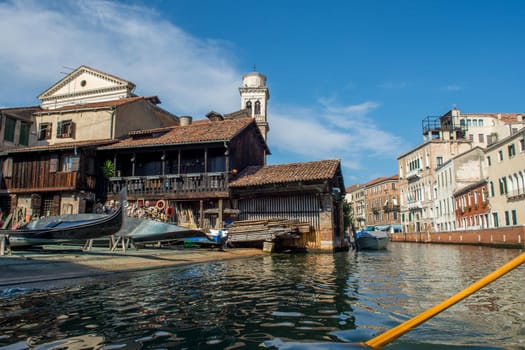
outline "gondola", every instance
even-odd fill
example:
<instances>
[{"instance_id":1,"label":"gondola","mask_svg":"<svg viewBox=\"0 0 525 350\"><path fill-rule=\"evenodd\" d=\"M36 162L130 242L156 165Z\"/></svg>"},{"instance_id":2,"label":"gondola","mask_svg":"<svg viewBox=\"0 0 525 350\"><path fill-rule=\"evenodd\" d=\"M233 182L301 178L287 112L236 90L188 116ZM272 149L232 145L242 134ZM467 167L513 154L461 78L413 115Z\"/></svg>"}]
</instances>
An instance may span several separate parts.
<instances>
[{"instance_id":1,"label":"gondola","mask_svg":"<svg viewBox=\"0 0 525 350\"><path fill-rule=\"evenodd\" d=\"M123 208L126 202L126 191L124 188L119 195L119 202L114 210L108 214L75 214L44 217L30 222L24 226L16 229L4 229L0 230L0 235L4 235L8 240L10 247L16 247L39 246L53 244L61 244L75 242L97 238L114 234L120 230L123 222Z\"/></svg>"}]
</instances>

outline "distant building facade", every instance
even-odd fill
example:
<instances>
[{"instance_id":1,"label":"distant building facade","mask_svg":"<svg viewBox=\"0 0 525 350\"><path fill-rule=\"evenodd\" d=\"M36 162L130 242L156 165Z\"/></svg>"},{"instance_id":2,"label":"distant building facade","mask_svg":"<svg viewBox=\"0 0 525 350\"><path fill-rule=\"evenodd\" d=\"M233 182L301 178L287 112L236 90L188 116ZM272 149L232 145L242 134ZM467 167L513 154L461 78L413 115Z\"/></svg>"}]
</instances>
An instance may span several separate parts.
<instances>
[{"instance_id":1,"label":"distant building facade","mask_svg":"<svg viewBox=\"0 0 525 350\"><path fill-rule=\"evenodd\" d=\"M486 161L488 176L488 199L490 206L490 227L500 227L520 225L525 224L525 128L522 128L510 136L502 140L498 143L488 147L486 151Z\"/></svg>"},{"instance_id":2,"label":"distant building facade","mask_svg":"<svg viewBox=\"0 0 525 350\"><path fill-rule=\"evenodd\" d=\"M355 229L358 230L370 225L379 226L399 226L400 222L399 209L399 175L394 175L389 177L382 177L374 179L365 184L355 184L346 189L346 201L350 204L351 212Z\"/></svg>"},{"instance_id":3,"label":"distant building facade","mask_svg":"<svg viewBox=\"0 0 525 350\"><path fill-rule=\"evenodd\" d=\"M424 143L398 157L400 188L401 220L404 232L436 232L440 229L444 229L453 227L450 208L450 189L456 191L460 189L450 187L445 194L437 192L437 170L452 158L477 146L484 148L504 138L517 132L524 124L523 115L518 113L494 114L461 114L458 109L454 109L439 117L428 117L423 120L423 137ZM440 203L444 211L448 203L448 210L445 218L438 218L439 207ZM447 169L443 169L441 173L446 174ZM439 222L440 228L436 227Z\"/></svg>"}]
</instances>

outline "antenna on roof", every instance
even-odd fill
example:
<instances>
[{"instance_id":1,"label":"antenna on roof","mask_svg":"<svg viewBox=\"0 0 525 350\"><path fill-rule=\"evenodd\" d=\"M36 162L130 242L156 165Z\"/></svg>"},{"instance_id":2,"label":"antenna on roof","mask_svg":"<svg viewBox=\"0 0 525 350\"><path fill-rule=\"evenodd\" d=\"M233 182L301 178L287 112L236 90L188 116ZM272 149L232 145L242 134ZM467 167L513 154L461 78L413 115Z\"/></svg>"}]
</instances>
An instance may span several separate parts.
<instances>
[{"instance_id":1,"label":"antenna on roof","mask_svg":"<svg viewBox=\"0 0 525 350\"><path fill-rule=\"evenodd\" d=\"M256 70L256 66L254 63L253 68L254 73Z\"/></svg>"},{"instance_id":2,"label":"antenna on roof","mask_svg":"<svg viewBox=\"0 0 525 350\"><path fill-rule=\"evenodd\" d=\"M74 70L75 69L70 67L64 66L61 67L69 70L71 71L69 72L62 72L61 70L60 74L68 75L70 72Z\"/></svg>"}]
</instances>

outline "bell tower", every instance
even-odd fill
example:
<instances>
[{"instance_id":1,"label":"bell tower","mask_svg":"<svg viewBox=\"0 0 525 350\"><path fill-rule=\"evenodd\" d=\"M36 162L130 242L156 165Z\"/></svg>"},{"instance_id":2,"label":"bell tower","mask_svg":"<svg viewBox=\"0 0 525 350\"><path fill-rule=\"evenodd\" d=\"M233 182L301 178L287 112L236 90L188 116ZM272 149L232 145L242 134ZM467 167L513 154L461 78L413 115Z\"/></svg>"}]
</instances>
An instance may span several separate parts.
<instances>
[{"instance_id":1,"label":"bell tower","mask_svg":"<svg viewBox=\"0 0 525 350\"><path fill-rule=\"evenodd\" d=\"M267 103L270 97L269 91L266 85L266 76L255 71L255 68L254 71L246 74L242 78L242 85L239 89L241 100L241 109L247 109L250 114L255 120L265 140L267 139L267 134L269 130L269 125L267 119Z\"/></svg>"}]
</instances>

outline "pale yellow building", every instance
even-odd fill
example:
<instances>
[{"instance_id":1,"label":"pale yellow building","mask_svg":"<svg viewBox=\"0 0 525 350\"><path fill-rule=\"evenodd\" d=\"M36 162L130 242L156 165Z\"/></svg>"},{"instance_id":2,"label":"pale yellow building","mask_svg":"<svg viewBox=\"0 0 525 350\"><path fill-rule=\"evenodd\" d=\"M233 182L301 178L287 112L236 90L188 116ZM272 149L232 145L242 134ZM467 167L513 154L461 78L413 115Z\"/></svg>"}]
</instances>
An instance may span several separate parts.
<instances>
[{"instance_id":1,"label":"pale yellow building","mask_svg":"<svg viewBox=\"0 0 525 350\"><path fill-rule=\"evenodd\" d=\"M488 199L490 207L490 227L497 227L525 225L525 127L520 130L517 130L514 134L487 148L486 153L486 157L488 176Z\"/></svg>"}]
</instances>

